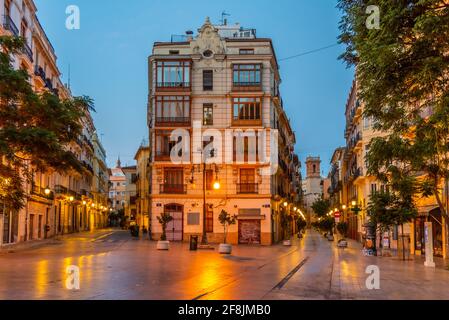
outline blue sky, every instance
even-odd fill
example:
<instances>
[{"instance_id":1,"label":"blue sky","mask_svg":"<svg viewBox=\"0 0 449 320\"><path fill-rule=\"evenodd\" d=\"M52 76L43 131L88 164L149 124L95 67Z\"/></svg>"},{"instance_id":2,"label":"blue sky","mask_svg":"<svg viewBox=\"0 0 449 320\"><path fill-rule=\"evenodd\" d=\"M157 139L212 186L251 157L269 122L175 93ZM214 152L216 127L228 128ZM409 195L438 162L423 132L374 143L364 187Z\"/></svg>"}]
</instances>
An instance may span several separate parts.
<instances>
[{"instance_id":1,"label":"blue sky","mask_svg":"<svg viewBox=\"0 0 449 320\"><path fill-rule=\"evenodd\" d=\"M74 95L88 95L95 99L97 112L92 116L107 152L109 165L114 165L119 153L123 164L134 164L133 157L143 138L147 136L146 118L147 90L147 58L151 53L152 44L156 41L169 41L172 34L182 34L187 30L197 30L203 23L206 16L210 16L213 23L218 23L223 10L231 14L230 23L239 22L245 27L257 29L258 37L272 37L278 59L280 59L336 43L340 13L335 7L337 1L325 0L279 0L275 2L271 0L246 1L236 0L219 1L129 0L35 0L38 10L38 16L56 51L64 82L67 82L68 66L71 65L71 87ZM338 46L298 58L280 62L283 83L281 89L285 107L297 136L297 151L302 161L309 155L322 157L324 175L328 172L330 158L335 148L344 144L344 108L353 75L338 58L344 47ZM78 5L81 13L81 29L69 31L65 28L66 8L70 5Z\"/></svg>"}]
</instances>

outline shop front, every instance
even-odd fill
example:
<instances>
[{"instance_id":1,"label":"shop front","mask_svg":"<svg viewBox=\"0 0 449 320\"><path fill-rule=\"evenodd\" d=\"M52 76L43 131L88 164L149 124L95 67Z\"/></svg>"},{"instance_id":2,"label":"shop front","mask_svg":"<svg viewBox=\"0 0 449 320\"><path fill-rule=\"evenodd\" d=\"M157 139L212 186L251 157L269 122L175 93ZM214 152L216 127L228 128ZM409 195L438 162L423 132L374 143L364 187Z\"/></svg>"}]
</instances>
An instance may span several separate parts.
<instances>
[{"instance_id":1,"label":"shop front","mask_svg":"<svg viewBox=\"0 0 449 320\"><path fill-rule=\"evenodd\" d=\"M431 222L432 224L433 252L434 256L439 257L443 256L444 243L443 242L443 222L441 212L439 208L434 208L436 209L431 210L427 215L423 214L416 218L414 222L415 236L415 254L420 255L425 255L425 247L424 224L426 222Z\"/></svg>"}]
</instances>

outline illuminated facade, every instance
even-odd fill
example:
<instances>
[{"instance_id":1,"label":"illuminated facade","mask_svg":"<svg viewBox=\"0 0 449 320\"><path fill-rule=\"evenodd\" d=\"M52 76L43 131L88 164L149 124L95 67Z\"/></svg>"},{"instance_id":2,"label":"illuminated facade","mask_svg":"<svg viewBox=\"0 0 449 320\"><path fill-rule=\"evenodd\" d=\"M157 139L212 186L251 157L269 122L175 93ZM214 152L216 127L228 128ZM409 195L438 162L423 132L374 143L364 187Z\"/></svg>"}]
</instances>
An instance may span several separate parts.
<instances>
[{"instance_id":1,"label":"illuminated facade","mask_svg":"<svg viewBox=\"0 0 449 320\"><path fill-rule=\"evenodd\" d=\"M72 151L81 162L85 169L83 174L73 172L65 175L61 175L50 171L45 172L33 171L33 178L31 182L24 185L28 197L24 208L17 212L13 212L3 207L0 213L0 245L8 245L26 241L39 240L67 233L89 230L95 227L101 228L105 226L108 220L103 217L107 214L107 202L100 200L93 195L92 190L107 195L107 190L104 189L106 179L97 172L94 164L101 150L101 160L104 164L106 153L97 138L96 148L93 143L95 128L91 115L87 112L82 120L83 126L82 134L66 148ZM21 68L27 70L30 76L30 83L36 92L48 91L58 96L62 99L67 99L71 97L70 89L61 82L60 72L57 66L57 59L54 48L48 39L36 15L37 8L32 0L0 0L0 16L2 20L0 26L0 35L15 36L20 36L24 38L26 43L23 53L13 56L13 67L17 69ZM101 191L96 189L101 184Z\"/></svg>"},{"instance_id":2,"label":"illuminated facade","mask_svg":"<svg viewBox=\"0 0 449 320\"><path fill-rule=\"evenodd\" d=\"M168 241L188 241L190 235L201 235L205 229L210 242L219 243L223 238L223 228L217 219L222 209L237 217L237 224L230 227L228 239L231 243L247 243L268 245L282 240L285 236L279 221L281 213L291 216L300 194L300 162L294 152L295 136L284 110L279 90L280 80L279 69L271 39L256 37L255 29L244 29L237 25L212 25L208 18L195 37L191 31L178 41L154 43L153 54L149 57L149 90L148 119L150 139L150 171L146 174L138 173L139 179L147 178L149 182L149 224L153 239L158 239L162 231L156 217L165 211L174 217L167 229ZM184 137L172 139L173 130L184 133ZM181 163L173 161L173 156L182 158ZM178 142L183 146L182 150L177 149ZM203 215L204 193L206 205ZM144 166L138 166L139 170L144 170ZM147 197L139 192L141 198ZM268 159L275 156L275 161Z\"/></svg>"}]
</instances>

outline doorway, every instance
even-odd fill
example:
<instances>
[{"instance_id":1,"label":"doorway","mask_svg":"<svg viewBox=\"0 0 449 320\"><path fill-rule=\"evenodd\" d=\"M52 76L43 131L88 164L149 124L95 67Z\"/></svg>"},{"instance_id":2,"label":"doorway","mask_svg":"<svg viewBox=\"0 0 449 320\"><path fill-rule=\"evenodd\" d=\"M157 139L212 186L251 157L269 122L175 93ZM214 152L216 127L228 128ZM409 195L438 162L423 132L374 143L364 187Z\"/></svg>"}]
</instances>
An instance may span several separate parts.
<instances>
[{"instance_id":1,"label":"doorway","mask_svg":"<svg viewBox=\"0 0 449 320\"><path fill-rule=\"evenodd\" d=\"M173 220L167 224L166 234L168 241L183 241L183 206L176 204L170 204L165 206L165 213L170 214L173 218Z\"/></svg>"}]
</instances>

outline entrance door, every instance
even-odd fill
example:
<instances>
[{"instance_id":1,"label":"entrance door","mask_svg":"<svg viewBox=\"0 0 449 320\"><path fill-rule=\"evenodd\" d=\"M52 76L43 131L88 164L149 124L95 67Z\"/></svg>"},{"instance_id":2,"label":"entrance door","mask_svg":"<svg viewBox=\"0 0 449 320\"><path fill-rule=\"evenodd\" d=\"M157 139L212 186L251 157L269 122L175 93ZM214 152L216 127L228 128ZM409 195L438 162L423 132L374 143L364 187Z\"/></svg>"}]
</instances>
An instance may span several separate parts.
<instances>
[{"instance_id":1,"label":"entrance door","mask_svg":"<svg viewBox=\"0 0 449 320\"><path fill-rule=\"evenodd\" d=\"M261 242L261 224L260 220L239 220L239 244L260 244Z\"/></svg>"},{"instance_id":2,"label":"entrance door","mask_svg":"<svg viewBox=\"0 0 449 320\"><path fill-rule=\"evenodd\" d=\"M165 212L170 214L173 218L173 220L167 224L166 234L168 241L183 241L183 206L181 205L171 204L166 206L165 207Z\"/></svg>"},{"instance_id":3,"label":"entrance door","mask_svg":"<svg viewBox=\"0 0 449 320\"><path fill-rule=\"evenodd\" d=\"M35 218L34 214L30 214L29 221L29 240L33 240L34 238L34 216Z\"/></svg>"}]
</instances>

